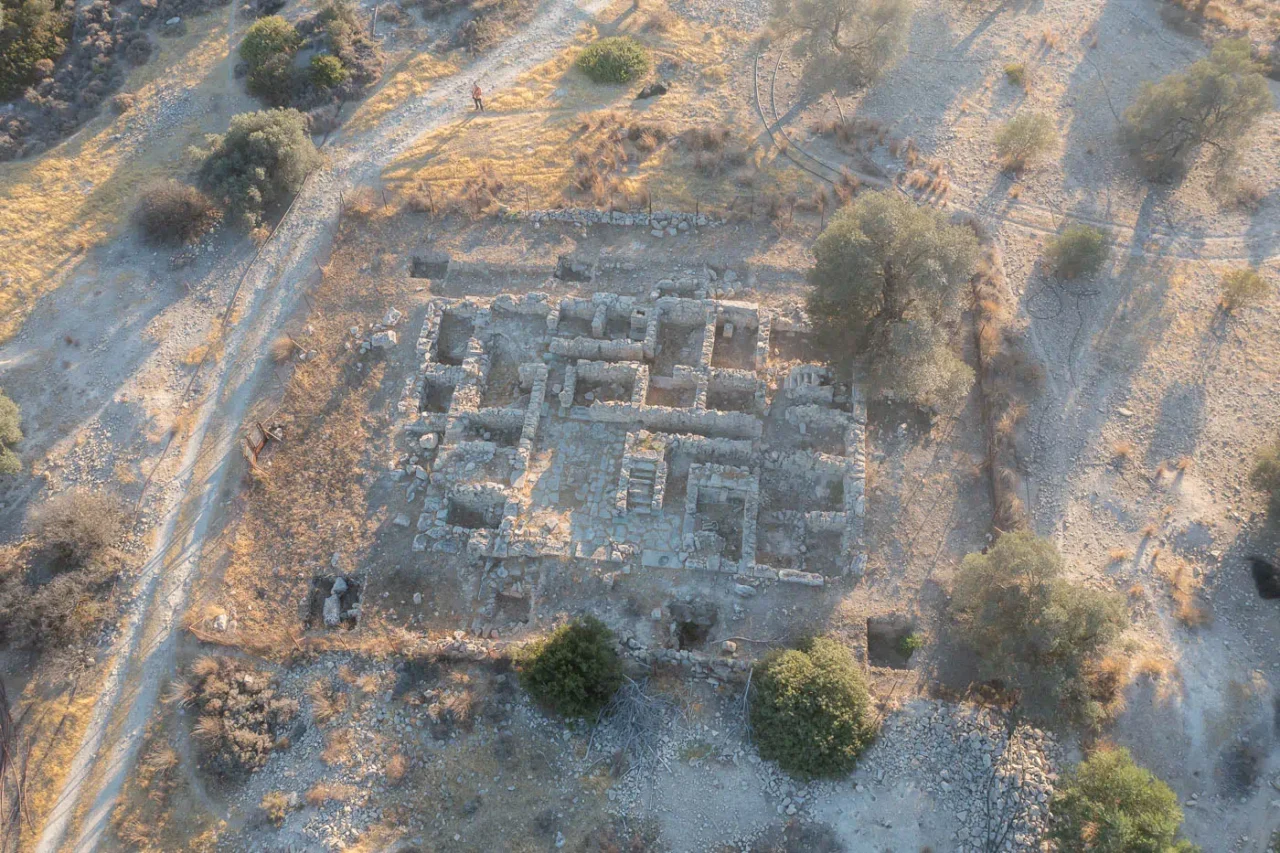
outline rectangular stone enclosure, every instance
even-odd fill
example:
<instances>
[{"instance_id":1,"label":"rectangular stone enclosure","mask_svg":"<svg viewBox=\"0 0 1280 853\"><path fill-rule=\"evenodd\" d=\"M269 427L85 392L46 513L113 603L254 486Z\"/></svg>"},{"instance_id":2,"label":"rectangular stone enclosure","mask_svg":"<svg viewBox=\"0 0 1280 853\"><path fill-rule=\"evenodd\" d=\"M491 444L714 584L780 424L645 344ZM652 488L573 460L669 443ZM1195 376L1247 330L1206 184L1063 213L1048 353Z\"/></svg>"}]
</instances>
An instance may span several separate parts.
<instances>
[{"instance_id":1,"label":"rectangular stone enclosure","mask_svg":"<svg viewBox=\"0 0 1280 853\"><path fill-rule=\"evenodd\" d=\"M409 499L422 502L413 549L422 552L466 553L478 558L552 557L596 562L622 570L696 570L822 586L834 578L860 575L864 565L866 403L856 382L837 377L829 365L803 360L815 352L805 320L774 315L751 303L665 296L646 301L609 293L560 298L532 293L484 299L432 299L416 347L421 367L407 379L399 409L411 449L423 459L410 473Z\"/></svg>"}]
</instances>

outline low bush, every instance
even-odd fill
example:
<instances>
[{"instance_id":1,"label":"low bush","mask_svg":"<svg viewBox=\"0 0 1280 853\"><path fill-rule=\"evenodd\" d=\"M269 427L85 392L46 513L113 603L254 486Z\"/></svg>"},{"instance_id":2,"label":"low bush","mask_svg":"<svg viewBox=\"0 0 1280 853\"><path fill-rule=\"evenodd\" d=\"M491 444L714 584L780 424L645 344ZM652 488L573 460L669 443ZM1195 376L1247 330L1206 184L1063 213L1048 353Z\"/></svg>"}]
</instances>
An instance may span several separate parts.
<instances>
[{"instance_id":1,"label":"low bush","mask_svg":"<svg viewBox=\"0 0 1280 853\"><path fill-rule=\"evenodd\" d=\"M248 230L261 224L263 214L267 208L284 200L300 188L308 173L320 163L320 157L307 131L304 115L293 109L276 109L238 115L232 118L229 130L225 135L214 138L199 171L199 182L214 198L229 209L236 223Z\"/></svg>"},{"instance_id":2,"label":"low bush","mask_svg":"<svg viewBox=\"0 0 1280 853\"><path fill-rule=\"evenodd\" d=\"M1249 480L1252 487L1268 495L1269 511L1273 518L1280 518L1280 438L1276 441L1263 447L1258 451Z\"/></svg>"},{"instance_id":3,"label":"low bush","mask_svg":"<svg viewBox=\"0 0 1280 853\"><path fill-rule=\"evenodd\" d=\"M18 473L21 469L21 463L11 447L24 439L20 426L20 408L0 389L0 475L12 475Z\"/></svg>"},{"instance_id":4,"label":"low bush","mask_svg":"<svg viewBox=\"0 0 1280 853\"><path fill-rule=\"evenodd\" d=\"M848 650L837 641L819 637L796 649L773 652L756 665L750 698L750 722L754 740L762 757L776 762L786 772L801 777L841 777L854 769L858 756L874 737L875 731L870 700L863 676Z\"/></svg>"},{"instance_id":5,"label":"low bush","mask_svg":"<svg viewBox=\"0 0 1280 853\"><path fill-rule=\"evenodd\" d=\"M898 651L903 657L910 658L916 652L923 648L925 643L923 637L916 633L912 632L901 637L898 643Z\"/></svg>"},{"instance_id":6,"label":"low bush","mask_svg":"<svg viewBox=\"0 0 1280 853\"><path fill-rule=\"evenodd\" d=\"M309 71L311 80L315 85L327 88L333 88L345 82L350 76L340 59L331 55L317 55L311 59Z\"/></svg>"},{"instance_id":7,"label":"low bush","mask_svg":"<svg viewBox=\"0 0 1280 853\"><path fill-rule=\"evenodd\" d=\"M1050 240L1046 248L1046 258L1053 273L1062 278L1091 277L1101 270L1110 254L1109 237L1098 228L1081 224L1073 224L1064 229L1060 234Z\"/></svg>"},{"instance_id":8,"label":"low bush","mask_svg":"<svg viewBox=\"0 0 1280 853\"><path fill-rule=\"evenodd\" d=\"M295 700L278 695L270 676L230 657L201 657L193 663L180 698L196 707L199 715L192 734L204 747L214 767L223 771L253 771L263 766L273 749L288 747L285 726L297 713L300 704Z\"/></svg>"},{"instance_id":9,"label":"low bush","mask_svg":"<svg viewBox=\"0 0 1280 853\"><path fill-rule=\"evenodd\" d=\"M171 180L153 186L145 191L134 213L134 222L149 243L164 245L193 244L214 227L220 219L220 212L209 197L195 187Z\"/></svg>"},{"instance_id":10,"label":"low bush","mask_svg":"<svg viewBox=\"0 0 1280 853\"><path fill-rule=\"evenodd\" d=\"M1004 72L1007 79L1011 84L1026 89L1027 75L1024 63L1011 63L1004 66Z\"/></svg>"},{"instance_id":11,"label":"low bush","mask_svg":"<svg viewBox=\"0 0 1280 853\"><path fill-rule=\"evenodd\" d=\"M593 82L605 84L617 84L630 82L645 74L649 68L649 57L644 47L633 38L623 36L600 39L583 50L576 60L577 67Z\"/></svg>"},{"instance_id":12,"label":"low bush","mask_svg":"<svg viewBox=\"0 0 1280 853\"><path fill-rule=\"evenodd\" d=\"M1099 749L1065 775L1055 791L1051 808L1054 820L1050 837L1061 844L1064 851L1149 851L1153 853L1194 853L1198 847L1178 837L1183 817L1176 795L1164 782L1134 763L1128 751L1117 746Z\"/></svg>"},{"instance_id":13,"label":"low bush","mask_svg":"<svg viewBox=\"0 0 1280 853\"><path fill-rule=\"evenodd\" d=\"M1269 288L1265 280L1256 269L1246 267L1232 270L1224 275L1222 281L1222 304L1229 312L1248 307L1258 303L1267 295Z\"/></svg>"},{"instance_id":14,"label":"low bush","mask_svg":"<svg viewBox=\"0 0 1280 853\"><path fill-rule=\"evenodd\" d=\"M119 540L124 531L125 511L119 499L106 493L77 489L55 495L32 511L29 524L31 531L39 542L56 553L58 557L76 566L83 565Z\"/></svg>"},{"instance_id":15,"label":"low bush","mask_svg":"<svg viewBox=\"0 0 1280 853\"><path fill-rule=\"evenodd\" d=\"M1002 126L997 133L995 139L998 152L1006 169L1020 170L1049 151L1057 141L1058 135L1052 119L1046 115L1038 113L1024 113L1013 118Z\"/></svg>"},{"instance_id":16,"label":"low bush","mask_svg":"<svg viewBox=\"0 0 1280 853\"><path fill-rule=\"evenodd\" d=\"M535 700L567 718L593 718L604 708L622 684L621 662L614 648L614 634L601 622L591 616L560 627L546 638L525 648L517 659L522 684Z\"/></svg>"}]
</instances>

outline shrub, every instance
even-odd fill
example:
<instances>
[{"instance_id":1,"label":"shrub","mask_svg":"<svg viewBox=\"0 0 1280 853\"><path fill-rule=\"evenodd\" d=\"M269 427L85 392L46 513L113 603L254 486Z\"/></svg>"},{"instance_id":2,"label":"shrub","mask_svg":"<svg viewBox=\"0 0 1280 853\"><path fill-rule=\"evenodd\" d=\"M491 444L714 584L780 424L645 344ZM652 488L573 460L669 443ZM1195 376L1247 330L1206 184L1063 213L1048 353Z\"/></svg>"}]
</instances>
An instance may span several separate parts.
<instances>
[{"instance_id":1,"label":"shrub","mask_svg":"<svg viewBox=\"0 0 1280 853\"><path fill-rule=\"evenodd\" d=\"M996 136L997 150L1007 169L1021 169L1044 154L1056 143L1058 135L1051 117L1038 113L1024 113L1013 118L1002 126Z\"/></svg>"},{"instance_id":2,"label":"shrub","mask_svg":"<svg viewBox=\"0 0 1280 853\"><path fill-rule=\"evenodd\" d=\"M293 25L277 14L257 19L249 28L239 47L239 54L251 70L260 67L268 61L280 55L291 56L301 43L301 37Z\"/></svg>"},{"instance_id":3,"label":"shrub","mask_svg":"<svg viewBox=\"0 0 1280 853\"><path fill-rule=\"evenodd\" d=\"M872 740L876 730L871 718L871 703L863 676L847 649L835 640L820 638L806 642L798 649L774 651L755 666L750 704L751 733L762 757L776 762L785 772L802 777L837 777L853 771L859 754Z\"/></svg>"},{"instance_id":4,"label":"shrub","mask_svg":"<svg viewBox=\"0 0 1280 853\"><path fill-rule=\"evenodd\" d=\"M299 189L309 172L320 163L319 155L306 130L305 118L300 112L290 109L276 109L242 114L233 117L227 134L216 138L199 171L199 181L204 188L229 208L242 226L251 229L259 225L265 208L279 202Z\"/></svg>"},{"instance_id":5,"label":"shrub","mask_svg":"<svg viewBox=\"0 0 1280 853\"><path fill-rule=\"evenodd\" d=\"M292 807L292 801L288 794L279 790L266 793L261 800L260 805L270 822L277 827L282 825Z\"/></svg>"},{"instance_id":6,"label":"shrub","mask_svg":"<svg viewBox=\"0 0 1280 853\"><path fill-rule=\"evenodd\" d=\"M1110 254L1109 240L1106 234L1098 228L1081 224L1071 224L1058 235L1050 240L1046 248L1046 258L1054 274L1065 279L1092 276L1101 270Z\"/></svg>"},{"instance_id":7,"label":"shrub","mask_svg":"<svg viewBox=\"0 0 1280 853\"><path fill-rule=\"evenodd\" d=\"M1022 63L1009 63L1004 66L1004 72L1007 79L1011 84L1025 89L1027 80L1025 65Z\"/></svg>"},{"instance_id":8,"label":"shrub","mask_svg":"<svg viewBox=\"0 0 1280 853\"><path fill-rule=\"evenodd\" d=\"M350 75L338 57L330 55L317 55L312 58L309 71L312 82L319 86L330 88L337 86L346 81Z\"/></svg>"},{"instance_id":9,"label":"shrub","mask_svg":"<svg viewBox=\"0 0 1280 853\"><path fill-rule=\"evenodd\" d=\"M202 657L193 662L184 691L185 699L195 705L199 715L193 730L194 737L202 743L216 769L223 771L253 771L263 766L272 751L288 745L284 734L285 726L298 711L299 703L295 700L277 695L276 688L270 677L245 663L228 657Z\"/></svg>"},{"instance_id":10,"label":"shrub","mask_svg":"<svg viewBox=\"0 0 1280 853\"><path fill-rule=\"evenodd\" d=\"M1250 483L1254 488L1267 494L1269 502L1269 512L1275 518L1280 518L1280 438L1273 443L1263 447L1258 451L1253 469L1250 474Z\"/></svg>"},{"instance_id":11,"label":"shrub","mask_svg":"<svg viewBox=\"0 0 1280 853\"><path fill-rule=\"evenodd\" d=\"M66 45L63 37L68 33L71 17L69 12L50 0L0 0L0 100L6 100L19 94L27 87L42 77L47 77L54 67L52 61L62 55Z\"/></svg>"},{"instance_id":12,"label":"shrub","mask_svg":"<svg viewBox=\"0 0 1280 853\"><path fill-rule=\"evenodd\" d=\"M134 222L148 241L155 244L176 244L193 243L214 227L220 218L220 213L209 197L194 187L171 180L156 185L145 191L134 213Z\"/></svg>"},{"instance_id":13,"label":"shrub","mask_svg":"<svg viewBox=\"0 0 1280 853\"><path fill-rule=\"evenodd\" d=\"M1064 563L1053 543L1026 532L1005 533L986 554L974 553L964 559L953 590L951 609L962 636L982 660L986 677L997 678L1020 693L1033 711L1051 713L1060 709L1068 716L1097 720L1103 710L1090 696L1087 673L1127 624L1123 603L1118 596L1075 585L1062 578Z\"/></svg>"},{"instance_id":14,"label":"shrub","mask_svg":"<svg viewBox=\"0 0 1280 853\"><path fill-rule=\"evenodd\" d=\"M912 632L901 637L898 644L898 650L901 655L907 658L912 656L924 646L924 639L919 634Z\"/></svg>"},{"instance_id":15,"label":"shrub","mask_svg":"<svg viewBox=\"0 0 1280 853\"><path fill-rule=\"evenodd\" d=\"M615 650L612 632L598 619L587 617L561 627L546 638L525 648L517 661L522 684L535 700L567 718L586 718L596 716L606 705L622 683L621 663Z\"/></svg>"},{"instance_id":16,"label":"shrub","mask_svg":"<svg viewBox=\"0 0 1280 853\"><path fill-rule=\"evenodd\" d=\"M111 592L121 566L119 556L113 552L103 551L81 566L60 571L44 583L33 582L38 566L32 558L37 552L34 548L12 546L7 553L0 553L0 641L37 649L63 649L90 641L96 637L102 624L112 612Z\"/></svg>"},{"instance_id":17,"label":"shrub","mask_svg":"<svg viewBox=\"0 0 1280 853\"><path fill-rule=\"evenodd\" d=\"M24 439L20 427L20 408L0 389L0 475L12 475L18 473L21 469L21 463L11 447Z\"/></svg>"},{"instance_id":18,"label":"shrub","mask_svg":"<svg viewBox=\"0 0 1280 853\"><path fill-rule=\"evenodd\" d=\"M808 302L809 313L821 333L837 348L867 357L871 381L881 394L904 398L918 405L943 408L960 399L972 383L973 372L951 352L946 324L958 317L959 294L974 269L979 246L971 229L949 223L945 216L932 208L918 205L893 191L865 193L835 214L814 245L816 261L807 278L814 287Z\"/></svg>"},{"instance_id":19,"label":"shrub","mask_svg":"<svg viewBox=\"0 0 1280 853\"><path fill-rule=\"evenodd\" d=\"M1230 311L1251 306L1260 302L1269 290L1267 283L1256 269L1246 267L1230 271L1223 276L1222 283L1223 294L1222 301L1225 308Z\"/></svg>"},{"instance_id":20,"label":"shrub","mask_svg":"<svg viewBox=\"0 0 1280 853\"><path fill-rule=\"evenodd\" d=\"M584 49L577 59L577 67L593 82L611 84L630 82L646 73L649 68L648 54L642 45L632 38L624 36L600 39Z\"/></svg>"},{"instance_id":21,"label":"shrub","mask_svg":"<svg viewBox=\"0 0 1280 853\"><path fill-rule=\"evenodd\" d=\"M1067 772L1055 792L1051 808L1055 820L1049 837L1061 843L1064 850L1093 851L1149 851L1153 853L1191 853L1199 848L1177 837L1184 817L1175 794L1164 782L1134 763L1128 751L1118 747L1105 747L1097 750L1086 760Z\"/></svg>"},{"instance_id":22,"label":"shrub","mask_svg":"<svg viewBox=\"0 0 1280 853\"><path fill-rule=\"evenodd\" d=\"M78 489L55 495L33 510L30 520L31 530L41 543L55 551L61 557L76 565L82 565L119 540L124 531L125 511L118 498L104 493Z\"/></svg>"},{"instance_id":23,"label":"shrub","mask_svg":"<svg viewBox=\"0 0 1280 853\"><path fill-rule=\"evenodd\" d=\"M1228 149L1245 134L1257 118L1272 109L1273 99L1261 71L1262 66L1253 59L1251 44L1247 38L1221 39L1214 47L1209 57L1198 61L1185 71L1172 73L1157 83L1146 83L1134 103L1125 111L1122 138L1145 172L1155 177L1167 177L1182 169L1200 147L1207 144L1219 149Z\"/></svg>"}]
</instances>

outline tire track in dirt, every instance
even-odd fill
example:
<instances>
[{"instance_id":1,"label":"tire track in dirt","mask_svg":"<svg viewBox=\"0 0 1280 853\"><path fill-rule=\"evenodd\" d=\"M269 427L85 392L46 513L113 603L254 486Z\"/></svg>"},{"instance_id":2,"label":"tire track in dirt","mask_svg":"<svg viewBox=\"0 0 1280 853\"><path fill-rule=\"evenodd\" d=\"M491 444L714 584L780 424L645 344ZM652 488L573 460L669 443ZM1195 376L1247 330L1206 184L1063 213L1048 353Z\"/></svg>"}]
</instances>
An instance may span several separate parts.
<instances>
[{"instance_id":1,"label":"tire track in dirt","mask_svg":"<svg viewBox=\"0 0 1280 853\"><path fill-rule=\"evenodd\" d=\"M166 464L177 463L180 474L166 482L162 503L167 506L154 547L139 576L139 595L123 622L101 693L61 791L36 844L36 853L53 853L65 847L80 809L86 811L70 850L96 850L109 826L110 814L130 770L161 689L174 670L178 620L199 565L200 550L213 522L241 423L255 397L259 365L264 364L276 329L286 320L329 247L340 212L340 193L375 182L382 168L406 150L419 135L467 114L471 81L483 77L490 89L512 85L517 77L565 48L582 22L605 6L603 0L550 0L524 30L469 67L435 82L425 94L394 112L369 131L349 135L341 131L334 135L326 163L312 175L246 275L238 296L241 321L229 328L225 355L197 384L206 391L198 402L189 438Z\"/></svg>"},{"instance_id":2,"label":"tire track in dirt","mask_svg":"<svg viewBox=\"0 0 1280 853\"><path fill-rule=\"evenodd\" d=\"M1280 227L1273 228L1273 233L1256 237L1222 234L1189 235L1184 231L1142 226L1081 213L1069 213L1048 205L1019 200L1017 205L1002 211L986 210L981 202L972 206L949 200L949 209L1037 236L1057 235L1064 221L1089 225L1108 231L1114 242L1130 244L1130 254L1159 256L1166 259L1244 263L1260 266L1280 259ZM872 173L849 164L833 165L808 151L789 138L777 108L775 89L780 62L785 52L779 48L779 60L768 75L768 100L772 121L766 115L760 89L760 60L771 47L767 46L756 53L753 69L757 113L772 144L797 167L827 183L834 183L842 172L849 172L865 183L882 188L899 187L888 174ZM1149 251L1144 246L1153 241L1159 246ZM777 136L781 136L784 145L778 145Z\"/></svg>"}]
</instances>

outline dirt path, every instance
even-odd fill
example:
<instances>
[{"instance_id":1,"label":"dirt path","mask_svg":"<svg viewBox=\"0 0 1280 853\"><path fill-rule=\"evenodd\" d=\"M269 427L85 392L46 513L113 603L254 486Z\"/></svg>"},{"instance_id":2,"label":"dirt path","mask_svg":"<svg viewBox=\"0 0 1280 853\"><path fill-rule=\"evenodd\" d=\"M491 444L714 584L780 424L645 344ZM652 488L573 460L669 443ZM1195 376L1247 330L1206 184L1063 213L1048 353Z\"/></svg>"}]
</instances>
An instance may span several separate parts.
<instances>
[{"instance_id":1,"label":"dirt path","mask_svg":"<svg viewBox=\"0 0 1280 853\"><path fill-rule=\"evenodd\" d=\"M240 425L254 398L257 375L278 329L307 285L315 281L316 265L328 250L340 207L339 193L376 181L383 167L407 148L419 134L459 118L468 109L471 80L482 77L490 90L511 85L519 75L563 50L581 22L604 6L602 1L551 0L525 30L463 72L436 83L426 95L404 106L370 131L350 136L339 132L329 143L327 163L309 179L290 212L245 277L237 307L244 320L229 329L225 357L210 366L195 386L201 394L188 440L172 450L165 468L177 467L163 487L167 506L153 549L140 577L138 598L123 625L96 710L73 761L63 789L37 843L38 853L53 853L63 847L79 810L87 807L73 850L96 850L161 691L174 670L177 621L199 562L201 546L211 526Z\"/></svg>"}]
</instances>

